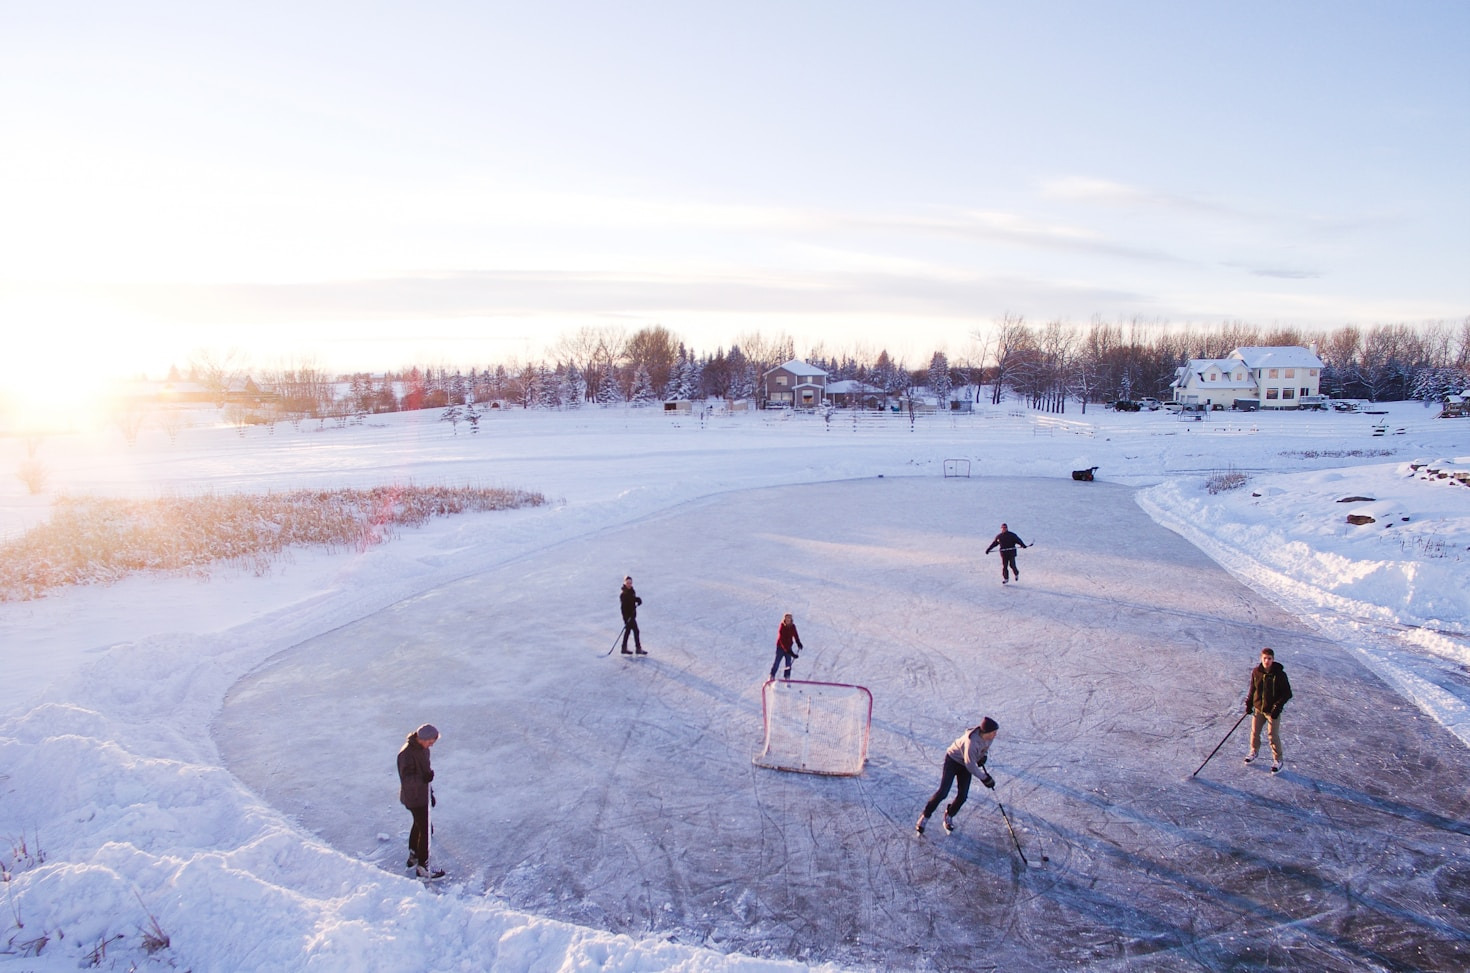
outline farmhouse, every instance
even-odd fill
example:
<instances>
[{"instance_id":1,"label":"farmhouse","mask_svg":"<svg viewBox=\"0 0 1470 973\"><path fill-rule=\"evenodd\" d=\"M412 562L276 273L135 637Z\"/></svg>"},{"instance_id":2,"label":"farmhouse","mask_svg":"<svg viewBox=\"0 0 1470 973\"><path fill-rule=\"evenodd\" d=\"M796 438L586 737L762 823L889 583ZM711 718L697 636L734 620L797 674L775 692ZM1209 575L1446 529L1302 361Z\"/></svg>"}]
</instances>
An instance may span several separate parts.
<instances>
[{"instance_id":1,"label":"farmhouse","mask_svg":"<svg viewBox=\"0 0 1470 973\"><path fill-rule=\"evenodd\" d=\"M1228 408L1243 402L1246 408L1293 409L1320 402L1320 382L1323 365L1315 350L1296 346L1274 347L1239 347L1224 359L1192 360L1176 371L1176 379L1171 385L1174 403L1212 408Z\"/></svg>"},{"instance_id":2,"label":"farmhouse","mask_svg":"<svg viewBox=\"0 0 1470 973\"><path fill-rule=\"evenodd\" d=\"M774 407L816 408L822 405L825 399L828 372L799 359L792 359L765 372L762 377L762 388L767 404Z\"/></svg>"}]
</instances>

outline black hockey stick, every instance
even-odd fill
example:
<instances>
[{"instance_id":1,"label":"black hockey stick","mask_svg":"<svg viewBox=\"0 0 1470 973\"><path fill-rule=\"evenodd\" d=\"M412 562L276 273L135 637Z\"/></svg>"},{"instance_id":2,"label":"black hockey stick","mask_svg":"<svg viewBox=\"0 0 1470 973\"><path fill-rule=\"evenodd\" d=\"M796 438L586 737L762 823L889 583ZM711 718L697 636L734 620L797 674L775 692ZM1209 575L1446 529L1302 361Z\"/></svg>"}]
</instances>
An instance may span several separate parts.
<instances>
[{"instance_id":1,"label":"black hockey stick","mask_svg":"<svg viewBox=\"0 0 1470 973\"><path fill-rule=\"evenodd\" d=\"M1244 720L1251 713L1245 712L1220 742L1210 753L1196 770L1190 776L1192 777L1198 774L1219 750Z\"/></svg>"},{"instance_id":2,"label":"black hockey stick","mask_svg":"<svg viewBox=\"0 0 1470 973\"><path fill-rule=\"evenodd\" d=\"M1004 818L1016 849L1021 858L1023 864L1029 867L1029 863L1020 845L1017 835L1013 826L1011 820L1002 803L997 796L996 801L998 807Z\"/></svg>"},{"instance_id":3,"label":"black hockey stick","mask_svg":"<svg viewBox=\"0 0 1470 973\"><path fill-rule=\"evenodd\" d=\"M615 638L610 649L603 653L604 656L608 656L612 654L613 650L617 647L619 640L625 637L629 630L628 624L627 626L626 622L623 628Z\"/></svg>"}]
</instances>

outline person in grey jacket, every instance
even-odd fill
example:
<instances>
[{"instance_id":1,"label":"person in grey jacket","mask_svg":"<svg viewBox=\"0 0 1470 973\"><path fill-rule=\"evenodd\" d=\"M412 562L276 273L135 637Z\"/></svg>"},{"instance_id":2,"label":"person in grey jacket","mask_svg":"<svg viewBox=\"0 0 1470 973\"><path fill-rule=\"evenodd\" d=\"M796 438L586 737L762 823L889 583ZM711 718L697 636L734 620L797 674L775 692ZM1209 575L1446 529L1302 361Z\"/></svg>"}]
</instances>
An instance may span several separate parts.
<instances>
[{"instance_id":1,"label":"person in grey jacket","mask_svg":"<svg viewBox=\"0 0 1470 973\"><path fill-rule=\"evenodd\" d=\"M990 746L998 733L998 723L987 715L981 723L958 738L947 748L939 787L930 798L916 824L916 832L922 836L927 821L957 782L956 798L947 806L943 819L943 826L947 833L953 830L953 817L966 801L972 777L978 776L985 787L994 789L994 780L984 768Z\"/></svg>"},{"instance_id":2,"label":"person in grey jacket","mask_svg":"<svg viewBox=\"0 0 1470 973\"><path fill-rule=\"evenodd\" d=\"M438 878L444 875L443 870L431 870L428 866L430 851L429 808L436 803L431 786L434 776L429 751L440 737L439 731L432 724L426 723L408 735L405 743L397 754L397 767L400 783L400 801L412 814L412 824L409 835L410 852L407 864L421 878Z\"/></svg>"}]
</instances>

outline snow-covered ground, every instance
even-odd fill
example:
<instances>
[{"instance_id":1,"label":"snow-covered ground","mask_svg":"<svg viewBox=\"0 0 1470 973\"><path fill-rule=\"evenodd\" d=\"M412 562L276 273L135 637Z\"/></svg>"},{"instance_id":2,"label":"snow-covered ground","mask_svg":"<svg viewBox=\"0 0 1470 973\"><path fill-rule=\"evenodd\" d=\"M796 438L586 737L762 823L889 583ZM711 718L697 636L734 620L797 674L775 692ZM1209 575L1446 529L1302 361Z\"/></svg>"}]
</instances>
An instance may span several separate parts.
<instances>
[{"instance_id":1,"label":"snow-covered ground","mask_svg":"<svg viewBox=\"0 0 1470 973\"><path fill-rule=\"evenodd\" d=\"M962 417L670 416L645 410L502 414L457 435L433 413L378 416L363 426L265 430L146 430L133 448L105 430L43 441L51 492L34 499L15 478L0 482L0 537L39 522L56 492L141 495L400 482L499 485L542 491L547 507L441 520L362 553L293 552L263 577L223 566L205 578L140 577L0 606L6 701L0 713L0 852L6 870L0 969L360 970L1194 969L1445 969L1470 967L1470 627L1470 489L1411 468L1464 469L1470 461L1470 424L1397 403L1385 415L1255 414L1184 423L1166 414L1036 416L1009 406ZM816 778L753 767L761 736L760 694L781 612L793 611L805 644L796 676L864 684L875 696L869 764L860 778ZM408 815L397 804L392 759L406 732L427 719L438 724L436 857L452 875L433 892L402 874ZM1264 644L1274 646L1298 694L1285 715L1286 773L1242 767L1243 727L1197 777L1190 775L1237 719L1249 669ZM977 787L954 835L911 835L948 741L988 713L999 719L994 794ZM602 657L619 628L615 592L625 572L637 579L648 660ZM1020 585L1002 587L985 547L1003 519L1026 540ZM26 446L0 438L0 469L16 469ZM1244 486L1212 495L1208 478L1243 472ZM155 919L168 948L144 951ZM1073 482L1069 471L1095 466L1098 482Z\"/></svg>"}]
</instances>

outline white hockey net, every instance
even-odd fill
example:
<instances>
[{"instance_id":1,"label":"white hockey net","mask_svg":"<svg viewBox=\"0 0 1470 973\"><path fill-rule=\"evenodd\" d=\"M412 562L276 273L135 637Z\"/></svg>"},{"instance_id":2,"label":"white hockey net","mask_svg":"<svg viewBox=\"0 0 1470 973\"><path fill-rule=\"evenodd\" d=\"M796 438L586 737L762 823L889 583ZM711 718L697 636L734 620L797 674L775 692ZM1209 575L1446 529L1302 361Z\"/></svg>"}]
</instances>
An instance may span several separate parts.
<instances>
[{"instance_id":1,"label":"white hockey net","mask_svg":"<svg viewBox=\"0 0 1470 973\"><path fill-rule=\"evenodd\" d=\"M753 762L757 765L774 769L829 775L854 776L861 773L866 760L872 709L872 694L864 686L792 680L770 680L763 686L764 746Z\"/></svg>"}]
</instances>

